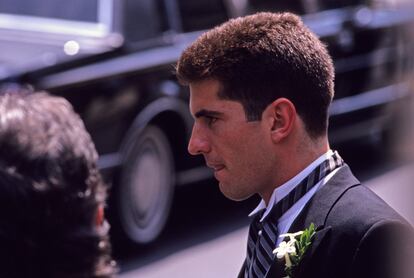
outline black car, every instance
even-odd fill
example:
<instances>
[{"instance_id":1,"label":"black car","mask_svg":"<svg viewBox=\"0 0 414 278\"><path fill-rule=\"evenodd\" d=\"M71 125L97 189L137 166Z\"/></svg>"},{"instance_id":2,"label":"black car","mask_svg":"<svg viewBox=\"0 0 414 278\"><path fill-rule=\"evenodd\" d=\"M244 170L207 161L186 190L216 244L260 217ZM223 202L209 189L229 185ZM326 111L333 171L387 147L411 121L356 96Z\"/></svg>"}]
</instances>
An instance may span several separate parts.
<instances>
[{"instance_id":1,"label":"black car","mask_svg":"<svg viewBox=\"0 0 414 278\"><path fill-rule=\"evenodd\" d=\"M50 0L25 1L21 0L0 0L0 79L3 85L16 84L33 86L37 90L45 90L68 99L82 117L100 153L99 166L113 186L113 198L115 202L110 208L121 228L129 239L137 243L148 243L157 238L165 225L172 204L175 187L187 185L212 177L212 172L204 166L202 159L188 156L186 148L193 121L188 110L188 91L177 83L174 73L174 64L183 49L203 31L231 18L260 11L290 11L301 15L306 24L327 44L336 66L336 96L331 109L330 138L334 143L382 133L389 126L392 115L388 105L404 98L410 90L404 78L411 66L411 41L406 33L414 15L410 9L397 7L392 0L373 1L351 0L166 0L89 0L56 1Z\"/></svg>"}]
</instances>

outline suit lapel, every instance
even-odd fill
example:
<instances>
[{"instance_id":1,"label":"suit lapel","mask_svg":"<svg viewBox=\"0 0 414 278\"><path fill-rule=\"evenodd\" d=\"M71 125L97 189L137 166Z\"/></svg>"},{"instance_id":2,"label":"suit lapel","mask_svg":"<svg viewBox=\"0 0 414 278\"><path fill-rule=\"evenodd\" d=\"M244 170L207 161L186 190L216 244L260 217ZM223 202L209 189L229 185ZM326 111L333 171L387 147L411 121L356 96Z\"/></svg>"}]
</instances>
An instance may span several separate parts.
<instances>
[{"instance_id":1,"label":"suit lapel","mask_svg":"<svg viewBox=\"0 0 414 278\"><path fill-rule=\"evenodd\" d=\"M300 273L306 273L306 268L310 260L317 252L318 248L325 239L329 236L331 229L329 226L325 227L327 217L332 208L345 192L349 189L360 184L360 182L356 179L347 165L343 165L338 171L323 187L319 189L297 217L289 229L289 233L301 231L309 227L311 223L314 223L316 228L316 232L314 240L309 250L308 250L298 268L298 276L301 277ZM285 277L284 265L284 261L279 261L276 259L266 275L266 277L278 278Z\"/></svg>"},{"instance_id":2,"label":"suit lapel","mask_svg":"<svg viewBox=\"0 0 414 278\"><path fill-rule=\"evenodd\" d=\"M315 237L312 244L306 252L305 255L299 265L296 273L297 277L302 277L304 273L307 273L306 270L311 260L314 256L316 256L318 248L326 238L328 238L331 231L331 227L329 226L324 228L317 231L316 232Z\"/></svg>"},{"instance_id":3,"label":"suit lapel","mask_svg":"<svg viewBox=\"0 0 414 278\"><path fill-rule=\"evenodd\" d=\"M317 230L321 230L325 227L326 220L331 210L335 204L346 191L351 188L361 184L353 175L349 167L346 164L340 168L336 174L323 186L317 191L298 216L290 227L289 232L296 232L308 228L311 223L315 224Z\"/></svg>"},{"instance_id":4,"label":"suit lapel","mask_svg":"<svg viewBox=\"0 0 414 278\"><path fill-rule=\"evenodd\" d=\"M312 257L316 251L318 247L323 241L328 234L329 236L330 230L331 232L331 227L327 227L316 231L316 233L313 242L299 266L297 272L297 277L302 277L301 275L304 271L306 269L307 263ZM285 270L284 260L280 261L275 258L275 260L273 264L270 268L265 277L279 278L286 277ZM238 278L242 277L244 276L238 276L240 277Z\"/></svg>"},{"instance_id":5,"label":"suit lapel","mask_svg":"<svg viewBox=\"0 0 414 278\"><path fill-rule=\"evenodd\" d=\"M285 271L285 267L284 263L275 258L275 262L274 263L270 268L265 277L280 278L284 277L286 276Z\"/></svg>"}]
</instances>

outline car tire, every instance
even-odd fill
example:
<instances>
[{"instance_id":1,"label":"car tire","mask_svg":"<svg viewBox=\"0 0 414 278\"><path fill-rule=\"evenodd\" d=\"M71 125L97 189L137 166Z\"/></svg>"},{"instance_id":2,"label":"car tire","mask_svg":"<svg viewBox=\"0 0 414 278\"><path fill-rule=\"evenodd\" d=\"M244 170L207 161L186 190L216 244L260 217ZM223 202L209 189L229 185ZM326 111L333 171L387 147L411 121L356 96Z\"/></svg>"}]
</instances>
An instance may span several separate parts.
<instances>
[{"instance_id":1,"label":"car tire","mask_svg":"<svg viewBox=\"0 0 414 278\"><path fill-rule=\"evenodd\" d=\"M147 126L140 134L128 149L121 174L120 185L118 193L118 209L121 227L128 238L134 242L140 244L146 244L155 240L161 233L166 223L171 207L175 184L174 180L175 176L173 157L170 145L168 139L164 133L159 127L153 126Z\"/></svg>"}]
</instances>

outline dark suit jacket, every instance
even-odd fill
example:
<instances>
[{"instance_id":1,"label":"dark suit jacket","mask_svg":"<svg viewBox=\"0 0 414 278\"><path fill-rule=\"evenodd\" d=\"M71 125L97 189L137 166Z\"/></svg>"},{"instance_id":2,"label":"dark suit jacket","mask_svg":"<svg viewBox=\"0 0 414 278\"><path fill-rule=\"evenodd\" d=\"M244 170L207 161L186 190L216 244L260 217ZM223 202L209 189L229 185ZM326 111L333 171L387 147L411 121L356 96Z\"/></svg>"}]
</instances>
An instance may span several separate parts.
<instances>
[{"instance_id":1,"label":"dark suit jacket","mask_svg":"<svg viewBox=\"0 0 414 278\"><path fill-rule=\"evenodd\" d=\"M414 233L410 225L381 199L366 187L362 186L354 176L346 164L316 193L291 226L288 232L295 232L307 229L312 222L316 225L317 231L311 246L300 263L294 277L301 278L385 278L414 278L414 273L409 270L409 264L414 264ZM279 278L286 276L284 272L284 261L276 259L265 277ZM238 276L243 278L244 270L244 264Z\"/></svg>"}]
</instances>

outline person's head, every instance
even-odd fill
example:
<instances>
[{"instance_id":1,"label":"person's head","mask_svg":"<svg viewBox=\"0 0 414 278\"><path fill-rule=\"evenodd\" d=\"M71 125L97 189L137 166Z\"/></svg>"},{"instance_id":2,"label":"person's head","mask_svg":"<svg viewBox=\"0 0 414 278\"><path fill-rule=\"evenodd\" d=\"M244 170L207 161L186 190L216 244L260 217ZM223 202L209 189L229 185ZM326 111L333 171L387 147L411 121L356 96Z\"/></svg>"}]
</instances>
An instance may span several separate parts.
<instances>
[{"instance_id":1,"label":"person's head","mask_svg":"<svg viewBox=\"0 0 414 278\"><path fill-rule=\"evenodd\" d=\"M110 257L110 246L107 233L109 228L103 218L102 210L106 199L106 188L97 169L97 153L89 135L79 117L65 99L42 93L17 92L0 95L0 277L112 277L114 270L114 264Z\"/></svg>"},{"instance_id":2,"label":"person's head","mask_svg":"<svg viewBox=\"0 0 414 278\"><path fill-rule=\"evenodd\" d=\"M217 170L216 175L223 193L232 199L243 199L255 193L264 193L271 183L283 181L290 175L275 174L275 169L283 169L281 158L286 165L292 164L280 155L299 148L306 149L304 142L317 153L316 146L326 146L328 119L328 108L334 93L334 73L333 64L325 46L302 22L299 17L289 13L260 13L249 16L233 19L203 34L183 52L177 64L177 76L180 82L190 86L190 109L196 119L189 145L190 154L204 154L208 164ZM257 183L256 187L252 188L252 183ZM293 153L290 159L295 160Z\"/></svg>"}]
</instances>

